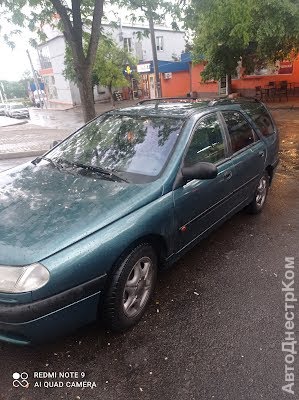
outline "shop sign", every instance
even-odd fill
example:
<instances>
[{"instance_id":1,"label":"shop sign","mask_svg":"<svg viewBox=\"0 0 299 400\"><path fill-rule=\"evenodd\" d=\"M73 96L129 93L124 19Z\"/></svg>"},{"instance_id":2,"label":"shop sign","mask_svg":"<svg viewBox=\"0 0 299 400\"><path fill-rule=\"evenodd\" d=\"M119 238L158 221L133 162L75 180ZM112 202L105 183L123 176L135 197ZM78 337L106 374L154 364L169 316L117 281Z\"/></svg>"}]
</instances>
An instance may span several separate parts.
<instances>
[{"instance_id":1,"label":"shop sign","mask_svg":"<svg viewBox=\"0 0 299 400\"><path fill-rule=\"evenodd\" d=\"M138 64L137 67L137 72L139 73L150 72L151 70L151 64L149 63L145 63L147 64Z\"/></svg>"}]
</instances>

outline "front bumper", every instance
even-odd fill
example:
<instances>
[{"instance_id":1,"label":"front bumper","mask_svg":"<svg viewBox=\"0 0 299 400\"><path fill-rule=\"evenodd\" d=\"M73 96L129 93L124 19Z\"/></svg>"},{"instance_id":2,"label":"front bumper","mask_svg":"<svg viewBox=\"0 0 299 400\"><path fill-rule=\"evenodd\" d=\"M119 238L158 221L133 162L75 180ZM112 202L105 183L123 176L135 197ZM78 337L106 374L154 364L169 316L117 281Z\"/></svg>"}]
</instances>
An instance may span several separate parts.
<instances>
[{"instance_id":1,"label":"front bumper","mask_svg":"<svg viewBox=\"0 0 299 400\"><path fill-rule=\"evenodd\" d=\"M96 320L98 311L99 296L104 287L106 280L106 274L100 277L48 298L24 304L13 304L0 302L0 340L16 344L27 344L43 342L68 333L84 325Z\"/></svg>"}]
</instances>

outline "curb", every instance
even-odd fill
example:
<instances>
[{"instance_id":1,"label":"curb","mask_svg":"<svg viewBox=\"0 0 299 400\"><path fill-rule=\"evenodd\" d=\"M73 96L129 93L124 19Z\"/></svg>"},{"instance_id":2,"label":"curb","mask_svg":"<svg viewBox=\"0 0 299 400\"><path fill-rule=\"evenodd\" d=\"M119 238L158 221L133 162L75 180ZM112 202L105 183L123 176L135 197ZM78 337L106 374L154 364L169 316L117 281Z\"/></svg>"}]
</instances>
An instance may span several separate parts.
<instances>
[{"instance_id":1,"label":"curb","mask_svg":"<svg viewBox=\"0 0 299 400\"><path fill-rule=\"evenodd\" d=\"M36 150L20 152L10 153L0 153L0 160L14 159L18 158L33 157L41 155L49 151L51 149L46 149L48 150Z\"/></svg>"},{"instance_id":2,"label":"curb","mask_svg":"<svg viewBox=\"0 0 299 400\"><path fill-rule=\"evenodd\" d=\"M41 112L48 111L66 111L76 108L73 106L71 106L67 108L41 108L43 109L39 108L34 108L30 109L34 112L37 111L43 111Z\"/></svg>"},{"instance_id":3,"label":"curb","mask_svg":"<svg viewBox=\"0 0 299 400\"><path fill-rule=\"evenodd\" d=\"M29 120L22 120L24 121L19 121L15 123L6 125L0 125L0 128L9 127L11 127L19 125L23 125L29 122L27 121Z\"/></svg>"}]
</instances>

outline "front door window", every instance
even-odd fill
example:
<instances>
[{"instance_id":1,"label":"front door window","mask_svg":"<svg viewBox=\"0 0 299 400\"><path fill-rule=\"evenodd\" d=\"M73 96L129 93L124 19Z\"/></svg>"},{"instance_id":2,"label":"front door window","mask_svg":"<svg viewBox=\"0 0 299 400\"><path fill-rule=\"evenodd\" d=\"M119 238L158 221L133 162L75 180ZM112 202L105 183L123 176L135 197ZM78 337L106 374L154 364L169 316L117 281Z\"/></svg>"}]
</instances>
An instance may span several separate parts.
<instances>
[{"instance_id":1,"label":"front door window","mask_svg":"<svg viewBox=\"0 0 299 400\"><path fill-rule=\"evenodd\" d=\"M191 142L184 161L184 166L191 166L199 162L206 162L217 163L225 158L225 151L224 142L219 121L216 114L214 113L201 119L196 128Z\"/></svg>"}]
</instances>

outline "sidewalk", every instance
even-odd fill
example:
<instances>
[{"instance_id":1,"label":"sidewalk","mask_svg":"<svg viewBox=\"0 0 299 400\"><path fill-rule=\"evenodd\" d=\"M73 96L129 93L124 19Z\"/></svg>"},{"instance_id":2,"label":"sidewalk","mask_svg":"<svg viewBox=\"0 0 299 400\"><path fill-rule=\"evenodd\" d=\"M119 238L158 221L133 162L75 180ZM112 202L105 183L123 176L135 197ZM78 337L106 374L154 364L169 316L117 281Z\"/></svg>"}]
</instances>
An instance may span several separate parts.
<instances>
[{"instance_id":1,"label":"sidewalk","mask_svg":"<svg viewBox=\"0 0 299 400\"><path fill-rule=\"evenodd\" d=\"M15 126L3 128L0 128L0 160L13 158L32 157L42 154L50 149L50 147L54 140L62 140L72 132L67 129L52 129L41 127L29 123L22 126Z\"/></svg>"},{"instance_id":2,"label":"sidewalk","mask_svg":"<svg viewBox=\"0 0 299 400\"><path fill-rule=\"evenodd\" d=\"M14 125L14 126L18 125L22 125L27 123L28 121L28 119L21 119L11 118L4 116L0 116L0 128Z\"/></svg>"},{"instance_id":3,"label":"sidewalk","mask_svg":"<svg viewBox=\"0 0 299 400\"><path fill-rule=\"evenodd\" d=\"M30 109L30 117L33 124L50 128L58 128L70 129L70 131L77 129L84 124L82 110L81 105L73 108L67 109ZM100 115L104 112L114 109L109 101L105 103L95 103L96 115ZM123 100L125 101L116 102L115 108L122 108L131 106L136 104L140 100Z\"/></svg>"}]
</instances>

